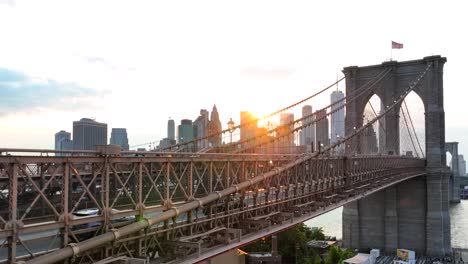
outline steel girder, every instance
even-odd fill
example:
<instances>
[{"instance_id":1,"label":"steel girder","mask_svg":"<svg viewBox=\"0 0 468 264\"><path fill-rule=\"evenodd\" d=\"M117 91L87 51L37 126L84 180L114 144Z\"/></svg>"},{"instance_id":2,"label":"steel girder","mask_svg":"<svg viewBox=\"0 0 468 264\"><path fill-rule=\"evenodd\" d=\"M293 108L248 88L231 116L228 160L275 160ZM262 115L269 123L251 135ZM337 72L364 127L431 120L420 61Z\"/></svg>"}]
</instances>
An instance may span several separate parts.
<instances>
[{"instance_id":1,"label":"steel girder","mask_svg":"<svg viewBox=\"0 0 468 264\"><path fill-rule=\"evenodd\" d=\"M2 257L12 263L20 259L28 259L60 247L65 247L98 234L108 232L132 222L151 217L185 204L238 185L292 161L298 157L287 155L217 155L204 156L197 155L180 157L135 157L115 156L63 157L12 156L0 156L0 202L5 204L0 211L0 242L7 251ZM296 216L359 194L379 183L402 177L408 173L419 173L424 170L424 160L402 157L369 156L348 158L340 157L334 158L326 157L310 159L243 189L197 208L179 214L129 236L120 237L117 241L75 256L71 262L90 262L110 256L124 255L137 256L163 256L168 260L191 253L198 254L217 244L235 241L248 234L257 232L291 219ZM87 217L77 217L76 213L85 208L97 208L98 214ZM49 244L46 250L36 251L31 247L37 240ZM27 252L21 256L20 252Z\"/></svg>"}]
</instances>

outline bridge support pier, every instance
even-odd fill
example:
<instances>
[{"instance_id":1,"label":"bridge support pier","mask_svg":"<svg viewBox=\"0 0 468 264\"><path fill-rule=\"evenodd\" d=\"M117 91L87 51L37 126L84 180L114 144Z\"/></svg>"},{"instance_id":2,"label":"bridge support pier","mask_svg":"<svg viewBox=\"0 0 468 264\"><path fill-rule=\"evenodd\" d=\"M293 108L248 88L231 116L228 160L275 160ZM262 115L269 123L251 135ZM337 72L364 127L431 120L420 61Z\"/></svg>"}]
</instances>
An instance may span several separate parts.
<instances>
[{"instance_id":1,"label":"bridge support pier","mask_svg":"<svg viewBox=\"0 0 468 264\"><path fill-rule=\"evenodd\" d=\"M449 172L446 166L445 143L445 126L443 102L443 66L447 59L439 56L430 56L420 60L401 62L392 61L373 66L359 67L354 66L343 69L346 79L346 94L351 96L360 91L360 87L383 72L388 72L381 81L373 84L373 89L366 91L356 100L347 104L345 126L346 134L352 134L355 128L362 126L364 109L368 101L374 94L378 95L385 106L393 105L394 100L405 96L409 85L422 77L421 73L425 72L424 77L413 90L422 100L425 106L426 148L426 176L411 179L344 206L343 215L343 242L345 247L364 250L365 249L377 248L394 254L397 247L416 251L417 254L438 257L451 255L449 203ZM399 109L397 107L386 115L383 122L386 130L385 140L380 139L380 143L385 143L380 153L399 155ZM346 146L347 155L363 154L361 138L357 137ZM456 191L454 187L450 199L454 198Z\"/></svg>"}]
</instances>

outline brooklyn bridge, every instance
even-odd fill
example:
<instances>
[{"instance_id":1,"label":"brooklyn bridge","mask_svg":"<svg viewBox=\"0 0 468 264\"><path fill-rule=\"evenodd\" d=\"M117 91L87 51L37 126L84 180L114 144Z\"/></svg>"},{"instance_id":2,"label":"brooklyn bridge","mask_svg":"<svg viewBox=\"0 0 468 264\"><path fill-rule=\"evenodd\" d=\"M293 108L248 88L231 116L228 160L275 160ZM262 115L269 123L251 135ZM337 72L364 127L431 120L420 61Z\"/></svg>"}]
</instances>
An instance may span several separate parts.
<instances>
[{"instance_id":1,"label":"brooklyn bridge","mask_svg":"<svg viewBox=\"0 0 468 264\"><path fill-rule=\"evenodd\" d=\"M11 263L90 263L111 257L125 256L146 258L171 263L195 263L273 234L339 207L343 206L343 246L355 249L376 248L389 252L402 248L410 248L423 255L440 257L451 255L449 202L458 200L458 177L446 165L446 150L456 156L456 144L445 143L443 92L443 68L447 58L431 56L418 60L400 62L389 61L376 65L360 67L355 66L343 68L346 97L319 110L326 114L301 117L252 137L197 151L188 151L200 138L155 151L123 151L111 145L99 146L96 151L61 151L30 149L0 149L0 261ZM280 152L275 146L332 114L345 109L345 136L327 145L319 144ZM424 151L416 138L411 138L409 148L414 149L413 155L403 154L400 138L400 109L405 106L405 98L412 92L417 93L424 105L425 126ZM376 124L383 128L382 149L377 155L366 152L366 131ZM368 121L363 118L365 106L373 95L379 96L383 107ZM274 112L269 117L277 115L333 87L334 83L309 97ZM249 124L241 124L219 132L228 135L244 128ZM410 118L403 115L407 130L413 129Z\"/></svg>"}]
</instances>

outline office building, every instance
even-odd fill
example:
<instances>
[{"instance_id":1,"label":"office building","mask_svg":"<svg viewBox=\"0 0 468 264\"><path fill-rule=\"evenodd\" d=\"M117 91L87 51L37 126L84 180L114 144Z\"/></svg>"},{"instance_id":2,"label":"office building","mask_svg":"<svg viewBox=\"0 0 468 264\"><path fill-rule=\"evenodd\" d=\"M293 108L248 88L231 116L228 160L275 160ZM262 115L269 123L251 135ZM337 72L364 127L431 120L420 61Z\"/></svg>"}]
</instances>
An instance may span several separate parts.
<instances>
[{"instance_id":1,"label":"office building","mask_svg":"<svg viewBox=\"0 0 468 264\"><path fill-rule=\"evenodd\" d=\"M316 120L317 118L316 127L316 138L315 149L318 150L321 145L324 147L329 145L329 122L327 117L327 113L325 109L323 109L316 112Z\"/></svg>"},{"instance_id":2,"label":"office building","mask_svg":"<svg viewBox=\"0 0 468 264\"><path fill-rule=\"evenodd\" d=\"M251 113L247 111L241 111L240 114L240 126L241 124L240 133L240 140L242 141L247 140L243 145L243 147L254 144L254 139L256 135L257 127L256 117Z\"/></svg>"},{"instance_id":3,"label":"office building","mask_svg":"<svg viewBox=\"0 0 468 264\"><path fill-rule=\"evenodd\" d=\"M459 173L459 175L462 176L466 176L466 161L464 160L464 156L462 155L458 155Z\"/></svg>"},{"instance_id":4,"label":"office building","mask_svg":"<svg viewBox=\"0 0 468 264\"><path fill-rule=\"evenodd\" d=\"M175 140L175 124L174 120L170 119L168 120L167 131L167 138L173 140Z\"/></svg>"},{"instance_id":5,"label":"office building","mask_svg":"<svg viewBox=\"0 0 468 264\"><path fill-rule=\"evenodd\" d=\"M362 151L361 149L362 154L374 154L378 153L377 138L377 136L375 130L373 126L368 126L366 129L365 128L361 137L361 145ZM405 154L407 155L412 155L412 154L411 150L410 153Z\"/></svg>"},{"instance_id":6,"label":"office building","mask_svg":"<svg viewBox=\"0 0 468 264\"><path fill-rule=\"evenodd\" d=\"M117 145L121 146L121 150L124 151L128 151L129 149L128 139L127 132L125 128L112 128L111 136L110 140L110 144Z\"/></svg>"},{"instance_id":7,"label":"office building","mask_svg":"<svg viewBox=\"0 0 468 264\"><path fill-rule=\"evenodd\" d=\"M344 95L342 91L337 90L332 92L331 97L331 126L330 143L332 144L345 137L345 118L344 107L343 107L345 103L343 99ZM344 154L344 144L342 144L334 149L334 153L340 154Z\"/></svg>"},{"instance_id":8,"label":"office building","mask_svg":"<svg viewBox=\"0 0 468 264\"><path fill-rule=\"evenodd\" d=\"M210 136L209 141L210 146L217 146L221 145L221 139L222 135L220 134L222 130L221 122L219 116L219 114L217 110L216 105L214 105L211 114L209 124L209 132L208 134L213 136Z\"/></svg>"},{"instance_id":9,"label":"office building","mask_svg":"<svg viewBox=\"0 0 468 264\"><path fill-rule=\"evenodd\" d=\"M176 144L176 140L167 138L163 138L165 139L160 140L158 148L161 149L166 148L172 146Z\"/></svg>"},{"instance_id":10,"label":"office building","mask_svg":"<svg viewBox=\"0 0 468 264\"><path fill-rule=\"evenodd\" d=\"M55 134L55 150L72 150L73 148L73 142L71 139L71 133L62 130ZM65 156L65 154L61 153L56 153L56 156Z\"/></svg>"},{"instance_id":11,"label":"office building","mask_svg":"<svg viewBox=\"0 0 468 264\"><path fill-rule=\"evenodd\" d=\"M178 144L191 141L194 139L194 127L192 121L192 120L187 119L183 119L178 127ZM183 146L184 151L190 152L191 151L195 151L194 148L195 144L190 144Z\"/></svg>"},{"instance_id":12,"label":"office building","mask_svg":"<svg viewBox=\"0 0 468 264\"><path fill-rule=\"evenodd\" d=\"M200 116L193 122L194 132L194 138L202 138L207 136L209 132L209 122L210 124L209 116L209 112L205 109L201 109L200 112ZM200 150L208 147L208 139L204 139L197 141L196 146L197 146L197 150Z\"/></svg>"},{"instance_id":13,"label":"office building","mask_svg":"<svg viewBox=\"0 0 468 264\"><path fill-rule=\"evenodd\" d=\"M313 123L315 119L315 115L313 115L313 110L311 105L304 105L302 109L302 118L306 118L302 120L302 125L303 127L300 136L300 145L305 146L311 145L315 140L315 124Z\"/></svg>"},{"instance_id":14,"label":"office building","mask_svg":"<svg viewBox=\"0 0 468 264\"><path fill-rule=\"evenodd\" d=\"M96 150L96 145L107 145L107 124L103 123L96 122L95 120L87 118L82 118L81 120L73 122L73 150Z\"/></svg>"},{"instance_id":15,"label":"office building","mask_svg":"<svg viewBox=\"0 0 468 264\"><path fill-rule=\"evenodd\" d=\"M280 128L278 132L279 139L280 145L279 147L283 149L283 152L289 152L294 145L294 133L292 132L294 128L294 124L290 124L295 121L294 120L294 114L292 113L281 113L280 116Z\"/></svg>"}]
</instances>

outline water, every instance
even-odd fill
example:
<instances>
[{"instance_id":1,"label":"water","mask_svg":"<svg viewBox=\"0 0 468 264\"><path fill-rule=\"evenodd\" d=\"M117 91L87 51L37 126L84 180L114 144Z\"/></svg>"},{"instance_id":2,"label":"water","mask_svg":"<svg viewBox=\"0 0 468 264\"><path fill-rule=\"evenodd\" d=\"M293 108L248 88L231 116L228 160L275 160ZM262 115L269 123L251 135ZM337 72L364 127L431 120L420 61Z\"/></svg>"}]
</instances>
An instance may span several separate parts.
<instances>
[{"instance_id":1,"label":"water","mask_svg":"<svg viewBox=\"0 0 468 264\"><path fill-rule=\"evenodd\" d=\"M451 237L452 247L457 248L461 248L468 249L468 200L461 200L460 204L455 204L451 206L450 210L451 222Z\"/></svg>"},{"instance_id":2,"label":"water","mask_svg":"<svg viewBox=\"0 0 468 264\"><path fill-rule=\"evenodd\" d=\"M450 210L451 222L451 242L453 248L461 248L468 249L468 200L461 200L460 204L455 204L451 206ZM343 208L341 207L315 218L304 223L310 227L321 227L324 229L324 233L328 236L334 236L338 239L342 239L342 214Z\"/></svg>"}]
</instances>

